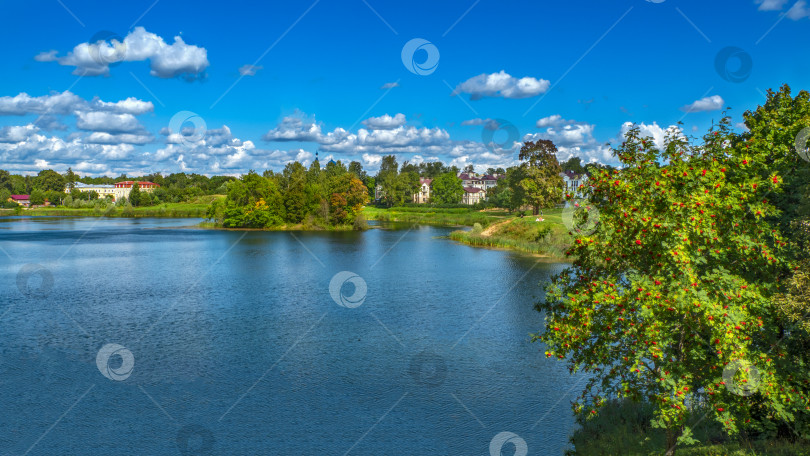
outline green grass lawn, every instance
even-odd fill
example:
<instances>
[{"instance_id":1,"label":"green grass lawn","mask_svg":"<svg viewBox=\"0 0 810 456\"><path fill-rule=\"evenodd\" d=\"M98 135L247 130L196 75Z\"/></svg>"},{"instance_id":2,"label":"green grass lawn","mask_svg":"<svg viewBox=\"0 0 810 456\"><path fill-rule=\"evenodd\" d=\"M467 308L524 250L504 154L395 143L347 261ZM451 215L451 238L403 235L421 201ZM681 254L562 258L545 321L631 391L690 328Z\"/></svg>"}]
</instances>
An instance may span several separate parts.
<instances>
[{"instance_id":1,"label":"green grass lawn","mask_svg":"<svg viewBox=\"0 0 810 456\"><path fill-rule=\"evenodd\" d=\"M562 224L560 209L545 210L541 216L543 220L538 222L536 216L514 217L506 218L486 229L482 226L476 226L471 230L461 230L451 233L450 238L459 242L475 246L509 249L538 254L559 259L564 258L564 252L570 244L571 238L566 227Z\"/></svg>"},{"instance_id":2,"label":"green grass lawn","mask_svg":"<svg viewBox=\"0 0 810 456\"><path fill-rule=\"evenodd\" d=\"M369 207L363 209L364 216L369 220L417 223L456 226L472 226L476 223L486 226L492 223L502 220L510 216L507 211L494 210L478 211L466 208L435 208L427 206L421 207L417 206L385 208Z\"/></svg>"},{"instance_id":3,"label":"green grass lawn","mask_svg":"<svg viewBox=\"0 0 810 456\"><path fill-rule=\"evenodd\" d=\"M539 254L555 258L561 258L570 241L568 230L562 223L562 209L546 209L540 217L544 219L541 223L536 221L537 216L527 215L521 218L515 213L497 209L477 210L470 208L438 208L427 206L409 206L388 208L366 207L362 212L368 220L429 224L451 226L469 226L473 229L454 231L449 237L456 241L479 247L501 248ZM484 230L489 227L493 228L488 232Z\"/></svg>"}]
</instances>

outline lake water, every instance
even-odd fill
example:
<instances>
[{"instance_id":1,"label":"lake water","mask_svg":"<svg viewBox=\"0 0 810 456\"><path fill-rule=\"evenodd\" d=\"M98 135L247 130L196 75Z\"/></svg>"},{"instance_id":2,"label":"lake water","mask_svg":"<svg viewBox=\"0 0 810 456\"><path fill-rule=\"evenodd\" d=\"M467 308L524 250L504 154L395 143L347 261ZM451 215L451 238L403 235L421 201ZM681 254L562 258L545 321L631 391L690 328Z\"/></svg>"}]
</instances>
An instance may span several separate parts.
<instances>
[{"instance_id":1,"label":"lake water","mask_svg":"<svg viewBox=\"0 0 810 456\"><path fill-rule=\"evenodd\" d=\"M575 426L569 403L581 387L562 363L544 358L544 346L530 342L530 335L542 326L542 316L531 307L542 295L541 285L564 267L514 253L473 248L442 239L451 229L424 226L335 233L240 232L193 229L196 219L0 218L0 455L217 455L498 455L561 455Z\"/></svg>"}]
</instances>

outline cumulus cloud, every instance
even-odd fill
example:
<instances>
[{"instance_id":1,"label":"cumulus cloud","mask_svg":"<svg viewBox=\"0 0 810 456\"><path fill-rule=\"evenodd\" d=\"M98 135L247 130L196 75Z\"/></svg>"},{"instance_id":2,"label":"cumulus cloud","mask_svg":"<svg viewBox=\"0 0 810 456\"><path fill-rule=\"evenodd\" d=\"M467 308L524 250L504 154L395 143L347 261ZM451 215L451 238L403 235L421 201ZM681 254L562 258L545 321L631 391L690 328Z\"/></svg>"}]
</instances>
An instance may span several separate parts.
<instances>
[{"instance_id":1,"label":"cumulus cloud","mask_svg":"<svg viewBox=\"0 0 810 456\"><path fill-rule=\"evenodd\" d=\"M390 83L386 83L381 86L380 89L390 89L398 87L400 87L400 84L397 82L388 82Z\"/></svg>"},{"instance_id":2,"label":"cumulus cloud","mask_svg":"<svg viewBox=\"0 0 810 456\"><path fill-rule=\"evenodd\" d=\"M110 72L110 65L118 62L149 61L152 76L163 78L173 78L181 75L190 79L202 77L209 64L206 49L198 46L186 44L180 36L176 36L171 44L166 43L160 36L147 31L142 27L137 27L120 41L115 39L98 41L93 43L81 43L75 46L73 50L63 56L59 56L57 52L51 51L43 52L35 56L35 60L43 62L55 61L60 65L74 67L73 74L85 76L108 76Z\"/></svg>"},{"instance_id":3,"label":"cumulus cloud","mask_svg":"<svg viewBox=\"0 0 810 456\"><path fill-rule=\"evenodd\" d=\"M86 101L69 91L59 93L55 93L38 97L32 97L24 92L13 97L7 96L0 97L0 115L12 115L43 114L47 113L61 115L71 114L78 108L86 105Z\"/></svg>"},{"instance_id":4,"label":"cumulus cloud","mask_svg":"<svg viewBox=\"0 0 810 456\"><path fill-rule=\"evenodd\" d=\"M69 115L79 111L102 111L116 113L138 115L154 111L154 106L152 102L146 102L132 97L116 102L106 102L96 97L89 102L69 91L34 97L24 92L12 97L8 96L0 97L0 115L26 115L30 114L49 115Z\"/></svg>"},{"instance_id":5,"label":"cumulus cloud","mask_svg":"<svg viewBox=\"0 0 810 456\"><path fill-rule=\"evenodd\" d=\"M266 141L289 142L287 141L306 142L320 142L322 138L321 126L313 120L309 120L298 113L296 115L284 117L280 123L274 128L268 131L263 137Z\"/></svg>"},{"instance_id":6,"label":"cumulus cloud","mask_svg":"<svg viewBox=\"0 0 810 456\"><path fill-rule=\"evenodd\" d=\"M89 104L89 108L94 110L107 111L117 113L137 115L155 111L153 103L140 100L132 97L116 102L105 102L96 97Z\"/></svg>"},{"instance_id":7,"label":"cumulus cloud","mask_svg":"<svg viewBox=\"0 0 810 456\"><path fill-rule=\"evenodd\" d=\"M259 66L247 64L242 66L238 69L240 75L245 76L253 76L260 70L264 67L259 65Z\"/></svg>"},{"instance_id":8,"label":"cumulus cloud","mask_svg":"<svg viewBox=\"0 0 810 456\"><path fill-rule=\"evenodd\" d=\"M461 93L466 93L470 94L472 100L476 100L486 97L500 97L514 99L533 97L546 92L550 86L550 81L531 77L515 78L502 70L498 73L486 74L475 76L460 84L454 90L453 95L457 95Z\"/></svg>"},{"instance_id":9,"label":"cumulus cloud","mask_svg":"<svg viewBox=\"0 0 810 456\"><path fill-rule=\"evenodd\" d=\"M712 111L719 110L723 109L724 102L723 98L718 95L713 95L715 96L706 97L696 101L691 104L682 107L681 110L685 112L691 112Z\"/></svg>"},{"instance_id":10,"label":"cumulus cloud","mask_svg":"<svg viewBox=\"0 0 810 456\"><path fill-rule=\"evenodd\" d=\"M77 113L77 122L76 124L79 129L91 131L100 131L112 133L129 133L145 130L133 114L119 114L108 112L101 112L97 111L83 112L81 111Z\"/></svg>"},{"instance_id":11,"label":"cumulus cloud","mask_svg":"<svg viewBox=\"0 0 810 456\"><path fill-rule=\"evenodd\" d=\"M550 116L539 119L536 123L537 128L557 127L565 125L571 125L581 123L571 120L564 119L560 114L556 114Z\"/></svg>"},{"instance_id":12,"label":"cumulus cloud","mask_svg":"<svg viewBox=\"0 0 810 456\"><path fill-rule=\"evenodd\" d=\"M107 144L111 145L122 144L129 144L142 145L150 143L154 139L152 135L145 133L136 134L130 133L123 133L115 134L107 132L96 131L84 138L84 143L91 144Z\"/></svg>"},{"instance_id":13,"label":"cumulus cloud","mask_svg":"<svg viewBox=\"0 0 810 456\"><path fill-rule=\"evenodd\" d=\"M399 113L392 117L388 114L378 117L371 117L361 122L365 125L365 126L372 130L387 130L399 127L405 124L406 119L405 114Z\"/></svg>"}]
</instances>

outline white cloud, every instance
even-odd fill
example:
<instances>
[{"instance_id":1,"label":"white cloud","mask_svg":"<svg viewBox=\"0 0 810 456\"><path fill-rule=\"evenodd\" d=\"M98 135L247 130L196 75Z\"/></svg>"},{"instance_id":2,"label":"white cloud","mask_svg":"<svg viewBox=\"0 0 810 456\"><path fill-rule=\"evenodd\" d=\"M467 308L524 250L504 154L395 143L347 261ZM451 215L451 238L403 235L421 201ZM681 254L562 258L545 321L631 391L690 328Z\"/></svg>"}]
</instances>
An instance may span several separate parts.
<instances>
[{"instance_id":1,"label":"white cloud","mask_svg":"<svg viewBox=\"0 0 810 456\"><path fill-rule=\"evenodd\" d=\"M365 126L372 130L387 130L399 127L405 124L406 120L405 114L397 113L394 117L387 114L379 117L371 117L361 122L365 125Z\"/></svg>"},{"instance_id":2,"label":"white cloud","mask_svg":"<svg viewBox=\"0 0 810 456\"><path fill-rule=\"evenodd\" d=\"M106 132L96 131L84 138L83 142L87 144L104 144L108 145L125 144L133 144L140 145L147 144L153 141L152 135L144 133L140 134L125 133L113 134Z\"/></svg>"},{"instance_id":3,"label":"white cloud","mask_svg":"<svg viewBox=\"0 0 810 456\"><path fill-rule=\"evenodd\" d=\"M7 96L0 97L0 115L50 114L61 115L70 114L78 108L86 105L86 101L69 91L59 93L55 93L38 97L31 97L27 93L23 92L13 97Z\"/></svg>"},{"instance_id":4,"label":"white cloud","mask_svg":"<svg viewBox=\"0 0 810 456\"><path fill-rule=\"evenodd\" d=\"M314 121L306 118L300 113L296 113L296 115L284 117L281 122L277 126L266 133L263 138L267 141L271 141L284 142L288 141L307 142L320 142L322 137L321 126Z\"/></svg>"},{"instance_id":5,"label":"white cloud","mask_svg":"<svg viewBox=\"0 0 810 456\"><path fill-rule=\"evenodd\" d=\"M390 83L386 83L381 86L380 89L390 89L398 87L400 87L400 84L397 82L388 82Z\"/></svg>"},{"instance_id":6,"label":"white cloud","mask_svg":"<svg viewBox=\"0 0 810 456\"><path fill-rule=\"evenodd\" d=\"M482 74L471 78L457 86L452 94L456 95L462 93L466 93L470 94L472 100L476 100L486 97L500 97L514 99L524 98L536 96L547 91L550 86L550 81L542 79L536 79L531 77L515 78L502 70L498 73L488 74Z\"/></svg>"},{"instance_id":7,"label":"white cloud","mask_svg":"<svg viewBox=\"0 0 810 456\"><path fill-rule=\"evenodd\" d=\"M238 70L241 76L254 76L259 70L263 69L263 66L258 66L248 64L241 66Z\"/></svg>"},{"instance_id":8,"label":"white cloud","mask_svg":"<svg viewBox=\"0 0 810 456\"><path fill-rule=\"evenodd\" d=\"M377 167L381 163L382 157L381 155L377 155L373 154L363 153L361 156L364 167Z\"/></svg>"},{"instance_id":9,"label":"white cloud","mask_svg":"<svg viewBox=\"0 0 810 456\"><path fill-rule=\"evenodd\" d=\"M18 143L26 140L39 131L38 127L32 124L29 124L24 126L8 126L0 128L0 143Z\"/></svg>"},{"instance_id":10,"label":"white cloud","mask_svg":"<svg viewBox=\"0 0 810 456\"><path fill-rule=\"evenodd\" d=\"M132 97L116 102L106 102L96 97L89 102L69 91L54 93L37 97L33 97L24 92L12 97L8 96L0 97L0 115L26 115L30 114L49 115L68 115L80 111L102 111L116 113L138 115L154 111L154 106L152 102L146 102Z\"/></svg>"},{"instance_id":11,"label":"white cloud","mask_svg":"<svg viewBox=\"0 0 810 456\"><path fill-rule=\"evenodd\" d=\"M500 127L500 123L497 119L485 118L487 119L478 118L462 121L461 124L463 126L478 126L483 125L485 129L490 130L496 130Z\"/></svg>"},{"instance_id":12,"label":"white cloud","mask_svg":"<svg viewBox=\"0 0 810 456\"><path fill-rule=\"evenodd\" d=\"M77 116L77 127L83 130L108 132L113 133L130 133L144 130L144 128L132 114L119 114L107 112L92 111L86 112L76 112Z\"/></svg>"},{"instance_id":13,"label":"white cloud","mask_svg":"<svg viewBox=\"0 0 810 456\"><path fill-rule=\"evenodd\" d=\"M537 128L555 127L577 123L575 121L567 120L563 118L560 114L557 114L539 119L536 123Z\"/></svg>"},{"instance_id":14,"label":"white cloud","mask_svg":"<svg viewBox=\"0 0 810 456\"><path fill-rule=\"evenodd\" d=\"M724 101L722 97L718 95L713 95L715 96L706 97L696 101L689 105L683 106L680 110L687 112L691 112L712 111L719 110L723 109Z\"/></svg>"},{"instance_id":15,"label":"white cloud","mask_svg":"<svg viewBox=\"0 0 810 456\"><path fill-rule=\"evenodd\" d=\"M174 36L174 43L168 44L158 35L148 32L142 27L137 27L122 40L100 41L93 43L79 43L70 53L60 57L53 50L38 54L35 59L39 61L54 61L61 65L75 67L73 74L87 76L109 75L111 64L123 61L150 61L151 75L162 78L171 78L179 76L190 78L200 78L209 65L206 49L193 45L186 44L180 36Z\"/></svg>"},{"instance_id":16,"label":"white cloud","mask_svg":"<svg viewBox=\"0 0 810 456\"><path fill-rule=\"evenodd\" d=\"M782 9L787 0L755 0L756 3L759 4L758 10L763 11L778 11Z\"/></svg>"},{"instance_id":17,"label":"white cloud","mask_svg":"<svg viewBox=\"0 0 810 456\"><path fill-rule=\"evenodd\" d=\"M139 115L154 111L154 107L153 103L140 100L132 97L116 102L105 102L96 97L90 103L90 108L95 110L108 111L117 113Z\"/></svg>"},{"instance_id":18,"label":"white cloud","mask_svg":"<svg viewBox=\"0 0 810 456\"><path fill-rule=\"evenodd\" d=\"M810 17L810 8L808 8L806 0L799 0L789 9L787 13L787 17L793 20L799 20L806 17Z\"/></svg>"}]
</instances>

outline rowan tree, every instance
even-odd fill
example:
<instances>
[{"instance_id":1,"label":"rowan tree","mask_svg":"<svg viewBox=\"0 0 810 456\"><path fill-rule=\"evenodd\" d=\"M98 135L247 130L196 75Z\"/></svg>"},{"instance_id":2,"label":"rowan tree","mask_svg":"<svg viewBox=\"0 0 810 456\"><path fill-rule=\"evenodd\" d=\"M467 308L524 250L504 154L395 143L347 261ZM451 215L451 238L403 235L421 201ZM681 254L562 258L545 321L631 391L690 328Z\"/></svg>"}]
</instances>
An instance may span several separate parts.
<instances>
[{"instance_id":1,"label":"rowan tree","mask_svg":"<svg viewBox=\"0 0 810 456\"><path fill-rule=\"evenodd\" d=\"M674 454L676 445L695 442L686 419L698 411L698 404L730 434L757 426L756 419L762 410L779 420L792 421L810 411L803 385L808 381L779 368L779 361L787 356L786 348L779 343L779 329L772 326L773 298L780 290L780 280L789 266L786 244L781 234L768 222L779 213L766 196L779 192L783 179L775 172L763 173L767 163L759 163L760 156L746 154L742 139L731 131L726 117L706 135L700 145L694 145L677 131L668 134L664 151L657 148L652 138L640 136L639 128L632 128L614 153L621 163L620 169L598 171L589 180L585 193L595 211L585 213L590 219L599 221L591 231L572 230L571 266L549 284L545 299L535 307L545 314L545 330L533 336L547 345L546 356L567 361L571 372L582 372L589 380L574 406L575 412L593 416L607 400L616 398L650 402L655 408L654 426L667 430L669 454Z\"/></svg>"}]
</instances>

